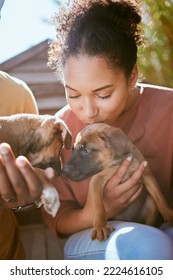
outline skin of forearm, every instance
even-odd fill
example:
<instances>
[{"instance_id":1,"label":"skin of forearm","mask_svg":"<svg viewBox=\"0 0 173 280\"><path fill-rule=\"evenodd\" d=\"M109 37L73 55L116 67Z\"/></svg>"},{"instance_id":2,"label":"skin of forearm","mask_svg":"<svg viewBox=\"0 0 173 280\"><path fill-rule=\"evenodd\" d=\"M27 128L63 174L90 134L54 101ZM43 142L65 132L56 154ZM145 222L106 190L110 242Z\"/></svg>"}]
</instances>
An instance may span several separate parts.
<instances>
[{"instance_id":1,"label":"skin of forearm","mask_svg":"<svg viewBox=\"0 0 173 280\"><path fill-rule=\"evenodd\" d=\"M63 212L60 216L57 222L57 231L62 234L65 235L70 235L85 229L90 228L93 226L93 219L92 215L87 214L85 210L83 209L68 209L68 210Z\"/></svg>"}]
</instances>

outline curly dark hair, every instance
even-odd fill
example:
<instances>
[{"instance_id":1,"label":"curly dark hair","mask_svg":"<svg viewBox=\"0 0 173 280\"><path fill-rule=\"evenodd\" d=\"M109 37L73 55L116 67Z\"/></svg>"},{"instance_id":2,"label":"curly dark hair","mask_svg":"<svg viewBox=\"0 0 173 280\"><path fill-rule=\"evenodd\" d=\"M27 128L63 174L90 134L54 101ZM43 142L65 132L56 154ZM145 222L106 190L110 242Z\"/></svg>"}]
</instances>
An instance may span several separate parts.
<instances>
[{"instance_id":1,"label":"curly dark hair","mask_svg":"<svg viewBox=\"0 0 173 280\"><path fill-rule=\"evenodd\" d=\"M111 67L119 68L123 70L128 78L137 60L137 48L143 41L143 37L139 25L141 18L138 1L132 0L97 0L72 0L69 4L65 4L60 7L59 12L55 14L53 20L56 26L57 35L57 39L50 44L48 55L48 65L58 74L58 78L61 79L62 69L68 58L72 56L74 57L83 54L90 56L102 57L106 58Z\"/></svg>"}]
</instances>

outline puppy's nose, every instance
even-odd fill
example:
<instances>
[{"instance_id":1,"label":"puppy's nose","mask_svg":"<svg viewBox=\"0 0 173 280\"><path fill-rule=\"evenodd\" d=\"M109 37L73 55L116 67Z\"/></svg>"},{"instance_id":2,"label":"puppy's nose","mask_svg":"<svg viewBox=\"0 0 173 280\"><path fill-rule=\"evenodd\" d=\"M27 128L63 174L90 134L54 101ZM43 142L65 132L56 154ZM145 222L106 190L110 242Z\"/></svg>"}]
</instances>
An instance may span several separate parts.
<instances>
[{"instance_id":1,"label":"puppy's nose","mask_svg":"<svg viewBox=\"0 0 173 280\"><path fill-rule=\"evenodd\" d=\"M65 176L70 179L75 180L77 179L79 175L78 171L73 165L68 163L69 164L65 164L62 170L62 172L64 175Z\"/></svg>"},{"instance_id":2,"label":"puppy's nose","mask_svg":"<svg viewBox=\"0 0 173 280\"><path fill-rule=\"evenodd\" d=\"M69 177L68 176L70 173L70 166L67 164L65 164L62 170L62 172L65 176Z\"/></svg>"}]
</instances>

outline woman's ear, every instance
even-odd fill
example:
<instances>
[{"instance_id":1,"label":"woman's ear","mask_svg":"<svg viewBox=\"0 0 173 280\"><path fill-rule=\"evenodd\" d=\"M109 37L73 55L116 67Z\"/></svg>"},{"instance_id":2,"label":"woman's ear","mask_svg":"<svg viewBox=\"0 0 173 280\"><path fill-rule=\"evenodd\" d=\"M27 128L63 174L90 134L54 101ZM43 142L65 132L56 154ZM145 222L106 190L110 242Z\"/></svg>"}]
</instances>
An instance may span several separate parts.
<instances>
[{"instance_id":1,"label":"woman's ear","mask_svg":"<svg viewBox=\"0 0 173 280\"><path fill-rule=\"evenodd\" d=\"M133 90L137 82L138 78L138 67L136 63L134 66L128 82L128 84L129 90Z\"/></svg>"}]
</instances>

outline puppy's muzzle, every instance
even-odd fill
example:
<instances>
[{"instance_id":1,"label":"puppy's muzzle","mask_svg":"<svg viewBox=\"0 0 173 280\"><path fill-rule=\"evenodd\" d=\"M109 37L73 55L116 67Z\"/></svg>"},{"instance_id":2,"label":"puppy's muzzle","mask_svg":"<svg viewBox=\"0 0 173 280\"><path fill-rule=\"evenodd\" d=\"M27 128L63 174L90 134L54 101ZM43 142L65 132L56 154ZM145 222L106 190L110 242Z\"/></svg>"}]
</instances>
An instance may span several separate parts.
<instances>
[{"instance_id":1,"label":"puppy's muzzle","mask_svg":"<svg viewBox=\"0 0 173 280\"><path fill-rule=\"evenodd\" d=\"M81 178L81 174L79 170L74 166L70 164L65 164L62 171L65 177L66 177L74 181L81 181L80 176Z\"/></svg>"},{"instance_id":2,"label":"puppy's muzzle","mask_svg":"<svg viewBox=\"0 0 173 280\"><path fill-rule=\"evenodd\" d=\"M70 162L66 164L65 164L62 170L62 172L64 175L66 177L72 180L73 181L79 182L84 180L94 175L98 172L98 169L89 169L84 168L81 166L70 164Z\"/></svg>"}]
</instances>

